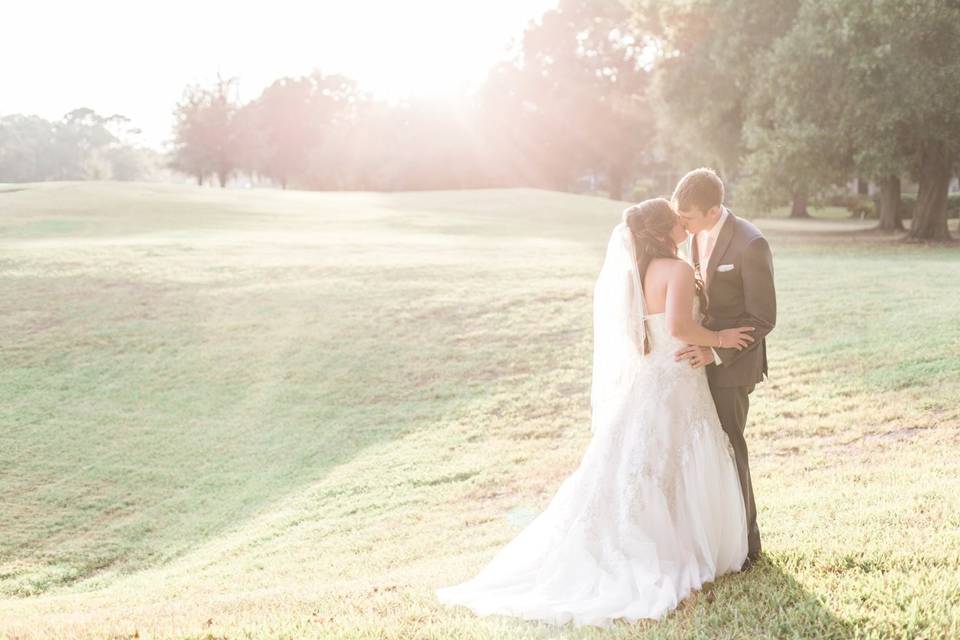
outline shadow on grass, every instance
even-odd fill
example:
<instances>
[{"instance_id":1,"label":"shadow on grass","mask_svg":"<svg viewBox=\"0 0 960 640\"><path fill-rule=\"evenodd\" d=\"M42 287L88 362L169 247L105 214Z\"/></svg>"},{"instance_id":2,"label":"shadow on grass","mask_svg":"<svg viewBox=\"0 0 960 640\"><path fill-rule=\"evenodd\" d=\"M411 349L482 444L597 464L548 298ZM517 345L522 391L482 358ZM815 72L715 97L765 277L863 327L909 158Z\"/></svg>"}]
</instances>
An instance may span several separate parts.
<instances>
[{"instance_id":1,"label":"shadow on grass","mask_svg":"<svg viewBox=\"0 0 960 640\"><path fill-rule=\"evenodd\" d=\"M724 576L687 600L670 616L660 623L644 623L646 633L636 637L644 638L800 638L837 639L853 637L854 631L852 624L839 618L827 607L823 595L814 593L806 588L774 557L765 555L747 572Z\"/></svg>"},{"instance_id":2,"label":"shadow on grass","mask_svg":"<svg viewBox=\"0 0 960 640\"><path fill-rule=\"evenodd\" d=\"M454 624L471 623L471 637L573 640L610 640L627 638L641 640L699 640L738 639L749 640L798 639L839 640L854 637L854 625L837 617L825 604L823 597L808 590L773 558L765 556L747 572L723 576L686 599L672 612L660 620L641 620L634 623L621 619L615 621L607 628L575 627L569 622L561 627L504 616L474 617L471 613ZM460 629L438 629L442 636L459 637ZM479 625L483 633L476 633Z\"/></svg>"}]
</instances>

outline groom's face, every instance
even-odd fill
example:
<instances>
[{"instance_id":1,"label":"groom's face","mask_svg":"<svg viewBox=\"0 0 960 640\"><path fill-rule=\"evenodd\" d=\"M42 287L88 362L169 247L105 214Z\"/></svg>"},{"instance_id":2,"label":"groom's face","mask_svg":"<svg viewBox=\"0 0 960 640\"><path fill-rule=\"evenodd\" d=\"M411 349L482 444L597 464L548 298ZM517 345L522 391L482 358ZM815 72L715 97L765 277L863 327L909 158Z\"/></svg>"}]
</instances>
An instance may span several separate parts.
<instances>
[{"instance_id":1,"label":"groom's face","mask_svg":"<svg viewBox=\"0 0 960 640\"><path fill-rule=\"evenodd\" d=\"M689 209L685 210L677 209L677 213L683 226L687 233L694 234L712 228L719 218L720 211L720 207L713 207L705 212L697 207L693 206Z\"/></svg>"},{"instance_id":2,"label":"groom's face","mask_svg":"<svg viewBox=\"0 0 960 640\"><path fill-rule=\"evenodd\" d=\"M677 215L675 224L671 230L670 237L673 242L678 246L686 241L687 233L681 218Z\"/></svg>"}]
</instances>

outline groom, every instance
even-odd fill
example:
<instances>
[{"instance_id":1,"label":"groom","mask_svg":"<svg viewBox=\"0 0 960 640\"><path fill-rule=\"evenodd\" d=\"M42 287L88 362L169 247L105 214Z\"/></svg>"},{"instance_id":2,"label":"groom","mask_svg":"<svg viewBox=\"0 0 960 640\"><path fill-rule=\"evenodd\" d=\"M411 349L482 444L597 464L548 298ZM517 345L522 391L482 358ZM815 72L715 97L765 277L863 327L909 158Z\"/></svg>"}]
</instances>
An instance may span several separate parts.
<instances>
[{"instance_id":1,"label":"groom","mask_svg":"<svg viewBox=\"0 0 960 640\"><path fill-rule=\"evenodd\" d=\"M686 174L677 185L672 198L683 225L689 234L688 247L697 279L703 283L708 301L703 325L708 329L717 330L742 326L755 326L754 341L741 351L731 348L709 348L689 346L677 353L677 360L687 359L694 368L706 366L710 388L722 425L733 447L745 505L748 534L748 556L743 568L747 568L760 557L761 545L744 433L749 405L749 395L767 373L765 336L774 328L776 320L776 301L771 253L767 241L754 225L737 217L723 205L724 187L718 175L711 169L701 168Z\"/></svg>"}]
</instances>

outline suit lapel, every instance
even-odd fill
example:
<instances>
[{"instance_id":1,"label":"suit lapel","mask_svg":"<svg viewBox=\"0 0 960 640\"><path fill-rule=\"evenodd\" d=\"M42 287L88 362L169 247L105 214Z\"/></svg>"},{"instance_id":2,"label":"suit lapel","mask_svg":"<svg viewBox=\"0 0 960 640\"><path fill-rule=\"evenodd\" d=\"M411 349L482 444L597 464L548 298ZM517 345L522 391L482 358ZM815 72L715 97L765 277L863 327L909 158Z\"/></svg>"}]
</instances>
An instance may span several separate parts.
<instances>
[{"instance_id":1,"label":"suit lapel","mask_svg":"<svg viewBox=\"0 0 960 640\"><path fill-rule=\"evenodd\" d=\"M713 277L722 258L732 239L736 223L736 218L733 213L728 210L728 216L717 237L716 243L712 251L707 267L706 276L707 288L709 289L713 281Z\"/></svg>"}]
</instances>

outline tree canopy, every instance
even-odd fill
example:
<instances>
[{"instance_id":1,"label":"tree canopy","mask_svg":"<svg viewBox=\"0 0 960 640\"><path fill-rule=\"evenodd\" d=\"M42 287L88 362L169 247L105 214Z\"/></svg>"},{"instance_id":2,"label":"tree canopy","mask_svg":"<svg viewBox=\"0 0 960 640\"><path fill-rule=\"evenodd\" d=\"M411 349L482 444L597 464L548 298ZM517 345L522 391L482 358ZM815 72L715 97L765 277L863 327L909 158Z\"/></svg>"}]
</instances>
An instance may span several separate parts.
<instances>
[{"instance_id":1,"label":"tree canopy","mask_svg":"<svg viewBox=\"0 0 960 640\"><path fill-rule=\"evenodd\" d=\"M79 108L67 113L60 121L51 121L35 116L15 114L0 117L0 182L30 182L52 180L75 180L98 179L134 180L145 178L153 172L158 161L157 155L135 142L136 129L131 128L128 118L118 114L105 117L88 108Z\"/></svg>"}]
</instances>

